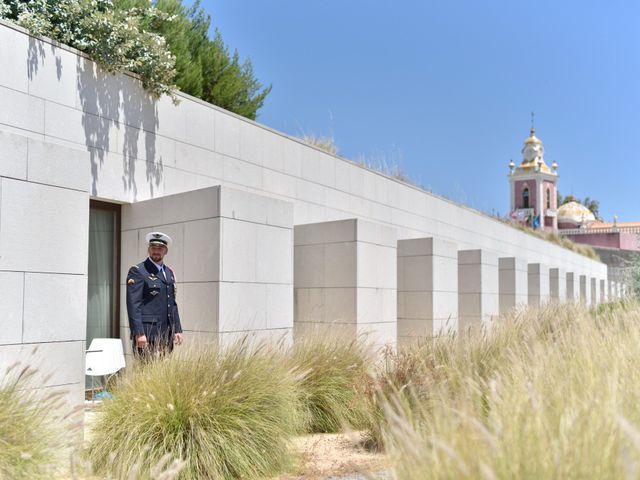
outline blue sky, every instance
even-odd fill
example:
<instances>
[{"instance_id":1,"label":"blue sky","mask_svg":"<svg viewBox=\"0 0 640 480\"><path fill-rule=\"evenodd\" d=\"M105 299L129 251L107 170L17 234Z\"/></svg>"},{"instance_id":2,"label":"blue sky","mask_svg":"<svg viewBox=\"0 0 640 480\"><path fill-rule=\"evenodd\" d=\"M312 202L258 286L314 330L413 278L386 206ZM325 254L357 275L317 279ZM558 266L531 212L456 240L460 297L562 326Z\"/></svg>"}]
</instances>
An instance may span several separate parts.
<instances>
[{"instance_id":1,"label":"blue sky","mask_svg":"<svg viewBox=\"0 0 640 480\"><path fill-rule=\"evenodd\" d=\"M635 194L640 177L640 2L552 1L479 1L283 0L201 0L228 45L251 58L257 78L274 87L258 117L259 122L289 134L333 135L342 156L353 159L363 157L399 164L408 175L428 189L485 211L506 214L509 205L507 176L509 159L520 162L522 142L530 131L530 112L534 110L537 135L544 141L547 163L559 162L559 192L599 199L601 213L609 222L616 213L621 221L640 220L640 205Z\"/></svg>"}]
</instances>

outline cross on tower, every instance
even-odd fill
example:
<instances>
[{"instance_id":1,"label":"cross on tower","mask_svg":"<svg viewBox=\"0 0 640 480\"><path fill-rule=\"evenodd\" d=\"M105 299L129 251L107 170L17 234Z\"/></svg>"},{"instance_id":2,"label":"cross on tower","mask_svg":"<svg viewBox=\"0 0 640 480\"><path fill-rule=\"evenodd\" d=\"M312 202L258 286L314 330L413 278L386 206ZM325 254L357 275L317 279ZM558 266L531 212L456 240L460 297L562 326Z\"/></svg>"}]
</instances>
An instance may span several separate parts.
<instances>
[{"instance_id":1,"label":"cross on tower","mask_svg":"<svg viewBox=\"0 0 640 480\"><path fill-rule=\"evenodd\" d=\"M531 129L532 133L534 130L535 132L534 119L535 114L533 110L531 113Z\"/></svg>"}]
</instances>

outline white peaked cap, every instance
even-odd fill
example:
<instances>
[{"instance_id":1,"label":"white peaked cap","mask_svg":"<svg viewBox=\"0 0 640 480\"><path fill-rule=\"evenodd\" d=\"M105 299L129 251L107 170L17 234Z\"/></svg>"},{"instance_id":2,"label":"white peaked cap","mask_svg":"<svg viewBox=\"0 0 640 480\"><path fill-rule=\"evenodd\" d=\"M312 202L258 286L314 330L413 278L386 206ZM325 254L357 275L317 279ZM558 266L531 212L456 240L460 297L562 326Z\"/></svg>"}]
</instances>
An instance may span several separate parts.
<instances>
[{"instance_id":1,"label":"white peaked cap","mask_svg":"<svg viewBox=\"0 0 640 480\"><path fill-rule=\"evenodd\" d=\"M167 247L171 245L172 241L171 237L161 232L152 232L147 234L145 238L147 243L150 245L163 245Z\"/></svg>"}]
</instances>

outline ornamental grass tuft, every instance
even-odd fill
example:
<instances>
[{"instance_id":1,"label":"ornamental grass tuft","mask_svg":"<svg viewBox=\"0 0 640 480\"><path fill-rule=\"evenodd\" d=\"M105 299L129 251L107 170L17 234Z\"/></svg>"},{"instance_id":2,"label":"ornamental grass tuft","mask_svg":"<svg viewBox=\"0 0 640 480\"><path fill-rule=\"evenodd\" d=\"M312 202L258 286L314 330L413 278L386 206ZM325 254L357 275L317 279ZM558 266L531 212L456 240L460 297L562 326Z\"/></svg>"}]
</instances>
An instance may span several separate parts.
<instances>
[{"instance_id":1,"label":"ornamental grass tuft","mask_svg":"<svg viewBox=\"0 0 640 480\"><path fill-rule=\"evenodd\" d=\"M305 433L332 433L341 431L344 427L359 428L363 425L365 412L362 400L362 387L373 367L373 357L370 347L361 339L351 341L335 338L321 338L313 336L297 341L292 349L289 360L293 368L300 372L302 379L298 386Z\"/></svg>"},{"instance_id":2,"label":"ornamental grass tuft","mask_svg":"<svg viewBox=\"0 0 640 480\"><path fill-rule=\"evenodd\" d=\"M224 350L187 350L134 368L121 379L114 390L114 400L104 402L103 411L94 428L92 442L88 449L88 457L96 472L124 479L135 465L139 478L149 478L152 466L167 456L185 462L178 478L186 479L258 478L279 473L290 464L289 439L301 428L296 387L298 380L281 359L281 353L266 347L249 348L244 341Z\"/></svg>"},{"instance_id":3,"label":"ornamental grass tuft","mask_svg":"<svg viewBox=\"0 0 640 480\"><path fill-rule=\"evenodd\" d=\"M63 448L60 431L54 426L56 419L55 410L61 407L63 392L47 394L32 388L31 381L35 374L35 370L16 364L7 370L0 384L0 479L30 479L51 478L52 473L57 467L59 450Z\"/></svg>"},{"instance_id":4,"label":"ornamental grass tuft","mask_svg":"<svg viewBox=\"0 0 640 480\"><path fill-rule=\"evenodd\" d=\"M567 305L528 310L500 320L490 332L472 337L436 340L414 353L423 361L422 384L429 387L422 390L407 387L402 395L391 394L383 407L387 423L384 429L385 444L393 465L395 479L482 478L637 478L640 462L640 306L636 301L624 301L608 308L590 309Z\"/></svg>"}]
</instances>

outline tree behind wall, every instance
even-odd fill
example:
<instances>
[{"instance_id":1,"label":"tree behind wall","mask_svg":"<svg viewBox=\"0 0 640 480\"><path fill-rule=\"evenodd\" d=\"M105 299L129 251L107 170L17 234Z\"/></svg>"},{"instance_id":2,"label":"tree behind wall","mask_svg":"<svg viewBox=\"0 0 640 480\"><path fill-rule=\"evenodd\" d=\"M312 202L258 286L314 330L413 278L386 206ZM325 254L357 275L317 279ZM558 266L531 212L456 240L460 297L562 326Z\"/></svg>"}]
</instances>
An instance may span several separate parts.
<instances>
[{"instance_id":1,"label":"tree behind wall","mask_svg":"<svg viewBox=\"0 0 640 480\"><path fill-rule=\"evenodd\" d=\"M241 62L238 51L230 52L217 29L212 40L208 34L212 18L205 12L197 1L190 7L183 5L181 0L158 0L153 4L158 10L170 16L170 22L151 19L146 26L151 31L164 37L171 52L176 58L176 72L175 82L180 90L248 118L255 119L272 87L263 87L255 77L250 59ZM133 7L141 9L149 8L149 0L115 0L114 5L121 10L127 10Z\"/></svg>"}]
</instances>

